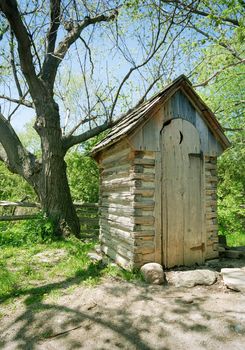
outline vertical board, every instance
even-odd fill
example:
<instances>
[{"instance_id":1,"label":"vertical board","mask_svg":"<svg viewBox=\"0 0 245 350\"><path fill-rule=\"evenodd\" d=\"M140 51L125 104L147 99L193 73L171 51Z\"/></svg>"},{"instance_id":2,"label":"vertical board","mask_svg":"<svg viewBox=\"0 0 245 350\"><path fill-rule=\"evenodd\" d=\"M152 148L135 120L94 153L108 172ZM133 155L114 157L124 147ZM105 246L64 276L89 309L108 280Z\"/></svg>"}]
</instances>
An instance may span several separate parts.
<instances>
[{"instance_id":1,"label":"vertical board","mask_svg":"<svg viewBox=\"0 0 245 350\"><path fill-rule=\"evenodd\" d=\"M182 177L182 154L179 147L176 147L180 140L180 134L179 129L175 127L175 119L163 129L163 146L162 150L163 156L163 175L164 181L163 190L164 194L162 206L164 212L162 216L165 216L165 222L163 222L163 233L165 245L164 250L165 262L165 266L169 267L177 265L183 265L184 259L183 251L184 239L184 232L183 227L184 221L183 204L183 191L181 179ZM182 119L177 120L182 124Z\"/></svg>"},{"instance_id":2,"label":"vertical board","mask_svg":"<svg viewBox=\"0 0 245 350\"><path fill-rule=\"evenodd\" d=\"M162 134L162 163L163 179L162 214L165 219L163 223L163 242L165 243L163 249L165 258L164 265L167 267L178 265L189 265L203 262L203 246L202 237L203 233L202 226L203 221L202 200L203 194L201 176L202 162L200 150L200 141L198 133L195 127L190 123L181 119L174 119L171 123L164 128Z\"/></svg>"},{"instance_id":3,"label":"vertical board","mask_svg":"<svg viewBox=\"0 0 245 350\"><path fill-rule=\"evenodd\" d=\"M154 199L155 205L154 209L155 225L155 262L162 264L163 257L162 255L163 251L162 246L163 246L162 241L162 214L161 216L162 211L161 206L162 188L161 184L162 180L161 158L161 154L160 152L156 152L155 165L155 189Z\"/></svg>"}]
</instances>

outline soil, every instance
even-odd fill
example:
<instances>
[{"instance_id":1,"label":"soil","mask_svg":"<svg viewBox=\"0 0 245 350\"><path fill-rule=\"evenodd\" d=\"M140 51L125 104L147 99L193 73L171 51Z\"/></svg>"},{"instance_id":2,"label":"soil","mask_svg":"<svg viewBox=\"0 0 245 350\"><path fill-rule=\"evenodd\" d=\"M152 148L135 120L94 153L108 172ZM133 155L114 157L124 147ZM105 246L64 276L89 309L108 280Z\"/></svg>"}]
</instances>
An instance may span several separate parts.
<instances>
[{"instance_id":1,"label":"soil","mask_svg":"<svg viewBox=\"0 0 245 350\"><path fill-rule=\"evenodd\" d=\"M245 295L228 289L224 286L220 276L218 280L213 286L198 286L191 288L176 288L170 285L159 286L155 285L148 285L142 282L133 283L115 279L106 279L99 285L95 287L77 287L71 294L67 294L54 300L49 298L36 304L28 304L28 297L13 313L13 308L9 308L0 322L0 348L9 350L16 349L54 350L87 349L109 350L118 349L153 350L177 350L190 349L197 350L201 349L210 350L245 350ZM245 267L245 261L230 261L221 263L214 263L212 267L217 270L223 267Z\"/></svg>"}]
</instances>

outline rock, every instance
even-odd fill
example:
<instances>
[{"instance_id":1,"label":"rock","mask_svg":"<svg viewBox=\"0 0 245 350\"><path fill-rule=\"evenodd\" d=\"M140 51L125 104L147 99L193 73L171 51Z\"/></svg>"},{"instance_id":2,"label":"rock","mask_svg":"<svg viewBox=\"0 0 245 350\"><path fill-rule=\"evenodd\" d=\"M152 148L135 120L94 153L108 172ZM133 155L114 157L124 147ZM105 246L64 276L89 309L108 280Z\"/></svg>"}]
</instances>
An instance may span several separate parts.
<instances>
[{"instance_id":1,"label":"rock","mask_svg":"<svg viewBox=\"0 0 245 350\"><path fill-rule=\"evenodd\" d=\"M225 285L229 288L236 291L241 291L239 292L245 293L245 270L240 268L224 268L222 269L221 270L221 274Z\"/></svg>"},{"instance_id":2,"label":"rock","mask_svg":"<svg viewBox=\"0 0 245 350\"><path fill-rule=\"evenodd\" d=\"M90 259L94 261L99 261L97 262L102 261L102 256L98 254L95 252L89 252L87 255Z\"/></svg>"},{"instance_id":3,"label":"rock","mask_svg":"<svg viewBox=\"0 0 245 350\"><path fill-rule=\"evenodd\" d=\"M157 284L159 285L164 283L165 281L165 274L161 265L157 263L147 263L141 267L140 271L145 281L150 284Z\"/></svg>"},{"instance_id":4,"label":"rock","mask_svg":"<svg viewBox=\"0 0 245 350\"><path fill-rule=\"evenodd\" d=\"M215 283L217 279L217 273L213 271L205 269L201 270L179 271L173 272L173 274L170 282L174 284L177 287L193 287L197 285L211 285Z\"/></svg>"}]
</instances>

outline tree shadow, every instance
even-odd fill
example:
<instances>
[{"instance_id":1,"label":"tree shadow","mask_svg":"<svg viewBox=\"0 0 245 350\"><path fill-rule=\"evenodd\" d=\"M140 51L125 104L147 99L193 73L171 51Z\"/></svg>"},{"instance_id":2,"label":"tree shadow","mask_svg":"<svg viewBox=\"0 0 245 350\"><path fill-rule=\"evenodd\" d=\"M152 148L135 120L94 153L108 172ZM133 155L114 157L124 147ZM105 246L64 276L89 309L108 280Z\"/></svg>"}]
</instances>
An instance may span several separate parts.
<instances>
[{"instance_id":1,"label":"tree shadow","mask_svg":"<svg viewBox=\"0 0 245 350\"><path fill-rule=\"evenodd\" d=\"M93 276L101 276L104 267L100 264L90 264L86 270L78 271L75 276L58 283L53 283L23 291L25 309L2 328L2 339L0 343L0 348L8 348L9 344L14 348L23 350L48 349L101 349L169 350L173 348L173 341L178 342L181 336L195 337L199 339L214 339L220 346L224 340L210 322L212 317L220 318L211 310L207 311L205 304L210 297L208 293L200 296L194 295L193 300L187 299L183 296L193 293L190 289L188 291L169 287L157 286L150 286L143 283L136 283L114 280L107 280L102 285L91 288L81 286L81 289L76 289L76 293L64 301L62 297L56 302L45 301L45 295L55 290L64 289L81 281L85 281ZM234 324L234 314L226 317L227 328L230 332L241 331L241 326Z\"/></svg>"}]
</instances>

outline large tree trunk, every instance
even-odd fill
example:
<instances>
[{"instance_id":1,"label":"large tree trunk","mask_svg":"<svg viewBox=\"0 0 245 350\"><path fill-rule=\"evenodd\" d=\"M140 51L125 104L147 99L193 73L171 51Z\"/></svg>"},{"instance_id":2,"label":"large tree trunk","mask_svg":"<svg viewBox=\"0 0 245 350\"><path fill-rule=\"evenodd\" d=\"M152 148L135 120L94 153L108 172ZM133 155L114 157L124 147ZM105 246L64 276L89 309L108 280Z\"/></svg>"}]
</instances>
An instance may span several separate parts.
<instances>
[{"instance_id":1,"label":"large tree trunk","mask_svg":"<svg viewBox=\"0 0 245 350\"><path fill-rule=\"evenodd\" d=\"M80 234L80 224L73 205L66 173L66 164L64 160L65 154L66 152L63 146L61 129L60 124L60 117L58 107L53 98L44 94L36 107L38 114L36 121L35 128L41 138L42 158L42 169L38 178L38 193L42 208L47 215L53 222L55 226L56 233L61 236L66 236L73 233L77 238Z\"/></svg>"},{"instance_id":2,"label":"large tree trunk","mask_svg":"<svg viewBox=\"0 0 245 350\"><path fill-rule=\"evenodd\" d=\"M66 174L66 164L62 156L58 155L54 155L50 151L50 156L43 165L43 169L39 177L38 193L43 211L44 211L54 224L56 233L60 236L65 236L73 234L79 238L80 230L80 224L72 200Z\"/></svg>"}]
</instances>

